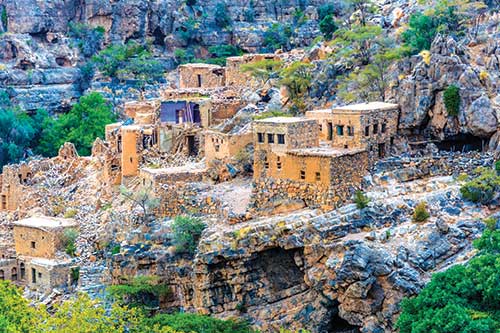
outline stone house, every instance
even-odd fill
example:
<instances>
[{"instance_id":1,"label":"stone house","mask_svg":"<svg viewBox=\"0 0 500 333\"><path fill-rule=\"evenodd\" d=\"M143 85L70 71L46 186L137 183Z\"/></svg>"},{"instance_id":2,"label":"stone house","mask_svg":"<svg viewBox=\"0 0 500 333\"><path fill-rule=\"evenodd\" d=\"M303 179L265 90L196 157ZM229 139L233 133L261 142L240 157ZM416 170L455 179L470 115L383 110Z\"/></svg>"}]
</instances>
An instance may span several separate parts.
<instances>
[{"instance_id":1,"label":"stone house","mask_svg":"<svg viewBox=\"0 0 500 333\"><path fill-rule=\"evenodd\" d=\"M13 229L15 246L16 252L18 256L34 257L51 258L55 258L57 251L63 250L62 245L62 236L65 230L78 227L76 221L72 219L48 217L30 217L13 223Z\"/></svg>"},{"instance_id":2,"label":"stone house","mask_svg":"<svg viewBox=\"0 0 500 333\"><path fill-rule=\"evenodd\" d=\"M186 88L215 88L225 86L225 70L223 67L216 65L200 63L192 63L179 66L178 68L179 76L179 88L183 89Z\"/></svg>"},{"instance_id":3,"label":"stone house","mask_svg":"<svg viewBox=\"0 0 500 333\"><path fill-rule=\"evenodd\" d=\"M397 134L398 125L399 107L397 104L384 103L380 102L373 102L339 107L331 109L308 111L305 118L317 120L319 124L320 139L330 143L332 147L348 149L364 149L368 151L372 157L379 158L384 158L393 144L394 139Z\"/></svg>"},{"instance_id":4,"label":"stone house","mask_svg":"<svg viewBox=\"0 0 500 333\"><path fill-rule=\"evenodd\" d=\"M251 130L251 126L249 126L236 133L226 133L214 130L207 130L205 133L205 157L207 164L208 164L214 160L226 160L237 156L240 151L244 149L249 145L253 143L253 134Z\"/></svg>"},{"instance_id":5,"label":"stone house","mask_svg":"<svg viewBox=\"0 0 500 333\"><path fill-rule=\"evenodd\" d=\"M3 167L2 175L0 175L0 210L16 210L19 204L19 200L24 185L28 184L32 176L32 170L25 162L17 165L7 165Z\"/></svg>"},{"instance_id":6,"label":"stone house","mask_svg":"<svg viewBox=\"0 0 500 333\"><path fill-rule=\"evenodd\" d=\"M63 247L62 236L65 230L72 228L77 228L78 224L72 219L48 217L31 217L15 222L13 225L14 240L18 264L16 268L17 275L11 274L10 279L14 281L18 279L27 286L32 289L42 293L49 293L55 288L66 288L75 283L77 278L74 272L76 267L71 260L58 258L58 251L64 251Z\"/></svg>"},{"instance_id":7,"label":"stone house","mask_svg":"<svg viewBox=\"0 0 500 333\"><path fill-rule=\"evenodd\" d=\"M0 280L9 280L15 283L19 283L25 280L25 274L26 270L25 268L25 264L20 262L15 258L2 258L0 261Z\"/></svg>"},{"instance_id":8,"label":"stone house","mask_svg":"<svg viewBox=\"0 0 500 333\"><path fill-rule=\"evenodd\" d=\"M327 143L320 142L319 127L316 119L289 117L276 117L255 121L253 125L255 151L254 160L254 179L255 185L253 198L255 207L261 209L274 209L278 206L290 205L296 208L298 202L314 207L332 208L338 203L348 199L352 194L353 190L360 187L362 178L369 166L368 153L362 149L347 149L333 147Z\"/></svg>"}]
</instances>

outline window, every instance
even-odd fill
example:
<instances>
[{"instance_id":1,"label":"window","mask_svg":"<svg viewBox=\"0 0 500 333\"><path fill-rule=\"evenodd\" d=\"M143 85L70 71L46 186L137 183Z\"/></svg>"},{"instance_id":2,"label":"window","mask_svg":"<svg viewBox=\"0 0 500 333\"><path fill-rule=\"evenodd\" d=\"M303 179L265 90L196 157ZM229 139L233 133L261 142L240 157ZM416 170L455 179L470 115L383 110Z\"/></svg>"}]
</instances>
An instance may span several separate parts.
<instances>
[{"instance_id":1,"label":"window","mask_svg":"<svg viewBox=\"0 0 500 333\"><path fill-rule=\"evenodd\" d=\"M31 247L32 249L36 249L36 242L32 241L31 243Z\"/></svg>"},{"instance_id":2,"label":"window","mask_svg":"<svg viewBox=\"0 0 500 333\"><path fill-rule=\"evenodd\" d=\"M25 264L23 263L21 263L20 266L21 279L24 280L25 278Z\"/></svg>"},{"instance_id":3,"label":"window","mask_svg":"<svg viewBox=\"0 0 500 333\"><path fill-rule=\"evenodd\" d=\"M267 155L264 159L264 167L267 169L269 169L269 162L267 158Z\"/></svg>"},{"instance_id":4,"label":"window","mask_svg":"<svg viewBox=\"0 0 500 333\"><path fill-rule=\"evenodd\" d=\"M394 145L394 137L391 137L390 140L390 144L391 146Z\"/></svg>"},{"instance_id":5,"label":"window","mask_svg":"<svg viewBox=\"0 0 500 333\"><path fill-rule=\"evenodd\" d=\"M342 125L337 125L336 127L336 131L337 135L342 136L344 135L344 126Z\"/></svg>"},{"instance_id":6,"label":"window","mask_svg":"<svg viewBox=\"0 0 500 333\"><path fill-rule=\"evenodd\" d=\"M14 266L11 270L11 279L12 281L16 281L18 279L17 272L17 268L15 267Z\"/></svg>"},{"instance_id":7,"label":"window","mask_svg":"<svg viewBox=\"0 0 500 333\"><path fill-rule=\"evenodd\" d=\"M384 133L386 132L386 123L382 123L381 128L381 132Z\"/></svg>"},{"instance_id":8,"label":"window","mask_svg":"<svg viewBox=\"0 0 500 333\"><path fill-rule=\"evenodd\" d=\"M220 147L217 143L215 146L215 152L219 152L220 148Z\"/></svg>"},{"instance_id":9,"label":"window","mask_svg":"<svg viewBox=\"0 0 500 333\"><path fill-rule=\"evenodd\" d=\"M33 267L31 270L32 276L32 283L36 283L36 271Z\"/></svg>"},{"instance_id":10,"label":"window","mask_svg":"<svg viewBox=\"0 0 500 333\"><path fill-rule=\"evenodd\" d=\"M267 134L268 143L272 144L273 142L274 144L274 134Z\"/></svg>"},{"instance_id":11,"label":"window","mask_svg":"<svg viewBox=\"0 0 500 333\"><path fill-rule=\"evenodd\" d=\"M319 127L319 131L322 132L323 128L322 124L320 122Z\"/></svg>"},{"instance_id":12,"label":"window","mask_svg":"<svg viewBox=\"0 0 500 333\"><path fill-rule=\"evenodd\" d=\"M200 74L198 74L197 77L197 82L198 80L197 84L198 82L198 87L202 87L202 78Z\"/></svg>"},{"instance_id":13,"label":"window","mask_svg":"<svg viewBox=\"0 0 500 333\"><path fill-rule=\"evenodd\" d=\"M258 138L258 142L260 143L264 143L264 133L257 133Z\"/></svg>"},{"instance_id":14,"label":"window","mask_svg":"<svg viewBox=\"0 0 500 333\"><path fill-rule=\"evenodd\" d=\"M38 278L41 279L42 277L42 273L38 272Z\"/></svg>"},{"instance_id":15,"label":"window","mask_svg":"<svg viewBox=\"0 0 500 333\"><path fill-rule=\"evenodd\" d=\"M0 280L4 280L5 276L4 275L4 270L0 270Z\"/></svg>"},{"instance_id":16,"label":"window","mask_svg":"<svg viewBox=\"0 0 500 333\"><path fill-rule=\"evenodd\" d=\"M373 125L373 134L377 134L378 132L378 123L377 123Z\"/></svg>"},{"instance_id":17,"label":"window","mask_svg":"<svg viewBox=\"0 0 500 333\"><path fill-rule=\"evenodd\" d=\"M321 176L320 172L316 172L315 175L315 177L316 181L320 181L321 180Z\"/></svg>"},{"instance_id":18,"label":"window","mask_svg":"<svg viewBox=\"0 0 500 333\"><path fill-rule=\"evenodd\" d=\"M348 136L354 136L354 127L352 126L348 126L347 128Z\"/></svg>"},{"instance_id":19,"label":"window","mask_svg":"<svg viewBox=\"0 0 500 333\"><path fill-rule=\"evenodd\" d=\"M277 168L279 171L282 167L282 165L280 157L278 155L277 160Z\"/></svg>"},{"instance_id":20,"label":"window","mask_svg":"<svg viewBox=\"0 0 500 333\"><path fill-rule=\"evenodd\" d=\"M300 172L300 178L301 180L305 180L305 172L306 171L302 170Z\"/></svg>"},{"instance_id":21,"label":"window","mask_svg":"<svg viewBox=\"0 0 500 333\"><path fill-rule=\"evenodd\" d=\"M365 136L369 136L370 131L370 127L368 126L366 126L365 129Z\"/></svg>"},{"instance_id":22,"label":"window","mask_svg":"<svg viewBox=\"0 0 500 333\"><path fill-rule=\"evenodd\" d=\"M279 134L277 135L278 143L279 144L285 144L285 135L283 134Z\"/></svg>"}]
</instances>

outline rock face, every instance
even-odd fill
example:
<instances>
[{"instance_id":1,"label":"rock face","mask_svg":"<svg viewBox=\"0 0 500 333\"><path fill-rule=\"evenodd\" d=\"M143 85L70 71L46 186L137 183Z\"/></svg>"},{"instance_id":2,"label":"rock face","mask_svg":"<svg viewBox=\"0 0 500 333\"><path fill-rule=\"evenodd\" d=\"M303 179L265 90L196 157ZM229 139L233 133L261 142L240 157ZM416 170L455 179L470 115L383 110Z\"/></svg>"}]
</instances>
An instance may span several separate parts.
<instances>
[{"instance_id":1,"label":"rock face","mask_svg":"<svg viewBox=\"0 0 500 333\"><path fill-rule=\"evenodd\" d=\"M200 47L197 56L206 55L209 46L223 44L235 44L250 52L261 51L264 31L275 22L287 23L292 21L296 7L302 9L309 20L304 24L297 26L294 44L298 46L307 45L319 34L316 8L328 0L283 1L279 2L260 0L250 2L245 0L232 1L220 0L199 1L192 7L186 5L184 0L144 0L106 1L60 0L50 1L28 0L0 0L0 11L5 10L7 20L0 25L0 32L9 32L0 36L0 90L6 92L13 103L30 112L43 108L51 112L66 111L78 98L86 87L78 67L84 60L75 42L68 39L67 34L70 22L77 22L105 28L105 44L127 42L131 40L152 43L155 55L167 70L174 69L173 52L177 47L186 47L188 39ZM127 84L111 90L106 82L94 82L92 89L104 92L112 90L121 92L111 100L117 103L140 98L141 92ZM215 8L220 3L225 4L232 23L231 29L222 29L215 24ZM159 86L146 87L145 97L156 97L155 92Z\"/></svg>"},{"instance_id":2,"label":"rock face","mask_svg":"<svg viewBox=\"0 0 500 333\"><path fill-rule=\"evenodd\" d=\"M488 138L496 131L498 124L497 112L499 107L487 96L496 96L498 71L493 69L496 57L496 48L485 44L480 51L460 45L452 38L438 35L431 46L429 65L419 56L413 57L401 64L400 69L403 74L398 84L393 90L393 97L401 106L400 127L410 133L416 129L439 139L444 139L467 133L482 138ZM444 104L443 93L449 85L456 85L460 90L460 113L456 116L448 115ZM480 64L479 57L488 65Z\"/></svg>"}]
</instances>

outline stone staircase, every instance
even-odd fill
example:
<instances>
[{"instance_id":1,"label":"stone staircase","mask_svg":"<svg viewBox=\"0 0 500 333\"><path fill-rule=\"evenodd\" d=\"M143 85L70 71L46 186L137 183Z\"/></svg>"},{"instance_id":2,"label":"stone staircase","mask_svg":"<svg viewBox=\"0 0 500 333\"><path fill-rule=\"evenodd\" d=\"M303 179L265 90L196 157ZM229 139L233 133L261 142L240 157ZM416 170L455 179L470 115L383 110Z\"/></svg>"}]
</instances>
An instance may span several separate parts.
<instances>
[{"instance_id":1,"label":"stone staircase","mask_svg":"<svg viewBox=\"0 0 500 333\"><path fill-rule=\"evenodd\" d=\"M80 268L80 275L79 284L77 290L79 292L84 292L88 294L92 299L99 298L105 298L106 294L106 287L110 282L109 270L105 265L97 263L91 263L87 265Z\"/></svg>"}]
</instances>

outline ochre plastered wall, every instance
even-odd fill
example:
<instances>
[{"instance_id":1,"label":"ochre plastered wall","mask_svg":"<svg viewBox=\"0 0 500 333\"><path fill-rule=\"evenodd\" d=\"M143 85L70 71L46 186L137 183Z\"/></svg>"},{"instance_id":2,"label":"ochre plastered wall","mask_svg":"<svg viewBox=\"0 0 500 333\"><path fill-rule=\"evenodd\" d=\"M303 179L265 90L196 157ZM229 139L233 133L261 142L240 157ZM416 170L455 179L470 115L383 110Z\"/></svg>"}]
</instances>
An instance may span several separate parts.
<instances>
[{"instance_id":1,"label":"ochre plastered wall","mask_svg":"<svg viewBox=\"0 0 500 333\"><path fill-rule=\"evenodd\" d=\"M14 238L16 251L17 255L33 257L50 258L54 258L57 250L61 246L60 238L61 234L53 230L46 231L41 229L22 226L14 226ZM32 242L35 242L35 248L32 247Z\"/></svg>"},{"instance_id":2,"label":"ochre plastered wall","mask_svg":"<svg viewBox=\"0 0 500 333\"><path fill-rule=\"evenodd\" d=\"M225 85L225 68L215 65L205 64L186 64L178 67L179 75L179 88L183 89L186 88L214 88L221 87Z\"/></svg>"},{"instance_id":3,"label":"ochre plastered wall","mask_svg":"<svg viewBox=\"0 0 500 333\"><path fill-rule=\"evenodd\" d=\"M223 160L234 157L244 148L253 142L253 136L252 132L247 132L247 133L230 135L213 131L207 131L205 134L205 154L206 162L209 163L216 159Z\"/></svg>"},{"instance_id":4,"label":"ochre plastered wall","mask_svg":"<svg viewBox=\"0 0 500 333\"><path fill-rule=\"evenodd\" d=\"M139 145L142 145L141 138L140 127L136 126L124 126L121 128L122 142L121 164L122 172L122 176L125 177L134 176L138 175L139 166L140 162Z\"/></svg>"}]
</instances>

